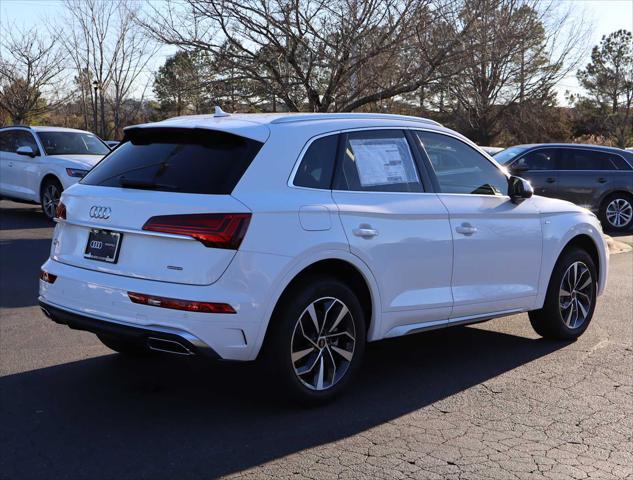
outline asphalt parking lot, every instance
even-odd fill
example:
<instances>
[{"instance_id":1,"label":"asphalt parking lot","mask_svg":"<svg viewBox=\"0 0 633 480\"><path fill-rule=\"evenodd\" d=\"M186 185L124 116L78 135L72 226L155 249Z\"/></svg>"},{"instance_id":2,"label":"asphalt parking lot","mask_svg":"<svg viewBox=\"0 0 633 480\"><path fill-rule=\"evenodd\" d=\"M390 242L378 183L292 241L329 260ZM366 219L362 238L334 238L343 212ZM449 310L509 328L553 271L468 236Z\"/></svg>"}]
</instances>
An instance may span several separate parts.
<instances>
[{"instance_id":1,"label":"asphalt parking lot","mask_svg":"<svg viewBox=\"0 0 633 480\"><path fill-rule=\"evenodd\" d=\"M200 360L166 357L126 360L111 352L91 334L69 330L46 319L37 306L38 268L47 257L52 229L37 208L3 201L0 205L0 479L208 479L224 476L239 478L375 478L466 479L597 478L604 479L633 477L633 251L611 256L609 284L588 331L575 344L539 340L523 314L470 327L456 328L371 344L360 379L348 395L325 407L306 410L289 406L267 389L267 379L252 365L208 364Z\"/></svg>"}]
</instances>

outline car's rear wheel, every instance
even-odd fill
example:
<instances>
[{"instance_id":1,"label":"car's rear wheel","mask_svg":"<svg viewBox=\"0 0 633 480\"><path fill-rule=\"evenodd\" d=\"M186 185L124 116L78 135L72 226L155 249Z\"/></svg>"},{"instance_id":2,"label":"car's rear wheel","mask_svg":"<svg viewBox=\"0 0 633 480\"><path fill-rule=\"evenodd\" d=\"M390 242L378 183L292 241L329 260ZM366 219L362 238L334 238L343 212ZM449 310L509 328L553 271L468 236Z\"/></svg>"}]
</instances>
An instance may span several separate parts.
<instances>
[{"instance_id":1,"label":"car's rear wheel","mask_svg":"<svg viewBox=\"0 0 633 480\"><path fill-rule=\"evenodd\" d=\"M560 340L573 340L579 337L588 327L594 312L596 301L596 290L597 281L596 268L592 257L584 250L573 248L563 253L556 264L551 278L543 308L536 311L529 312L530 321L535 331L544 338Z\"/></svg>"},{"instance_id":2,"label":"car's rear wheel","mask_svg":"<svg viewBox=\"0 0 633 480\"><path fill-rule=\"evenodd\" d=\"M105 335L97 335L100 341L107 347L114 351L127 356L136 356L140 357L149 355L151 352L146 346L140 343L124 340L118 338Z\"/></svg>"},{"instance_id":3,"label":"car's rear wheel","mask_svg":"<svg viewBox=\"0 0 633 480\"><path fill-rule=\"evenodd\" d=\"M41 195L41 207L46 217L51 220L55 217L55 213L63 190L61 183L56 179L51 178L46 180L42 186Z\"/></svg>"},{"instance_id":4,"label":"car's rear wheel","mask_svg":"<svg viewBox=\"0 0 633 480\"><path fill-rule=\"evenodd\" d=\"M633 226L633 197L625 192L610 194L603 202L600 213L601 220L606 229L616 232L623 232L631 230Z\"/></svg>"},{"instance_id":5,"label":"car's rear wheel","mask_svg":"<svg viewBox=\"0 0 633 480\"><path fill-rule=\"evenodd\" d=\"M265 347L264 360L269 368L269 374L295 398L303 402L318 403L330 400L346 388L357 372L364 354L366 335L364 312L354 291L337 279L319 275L301 283L285 296L273 319Z\"/></svg>"}]
</instances>

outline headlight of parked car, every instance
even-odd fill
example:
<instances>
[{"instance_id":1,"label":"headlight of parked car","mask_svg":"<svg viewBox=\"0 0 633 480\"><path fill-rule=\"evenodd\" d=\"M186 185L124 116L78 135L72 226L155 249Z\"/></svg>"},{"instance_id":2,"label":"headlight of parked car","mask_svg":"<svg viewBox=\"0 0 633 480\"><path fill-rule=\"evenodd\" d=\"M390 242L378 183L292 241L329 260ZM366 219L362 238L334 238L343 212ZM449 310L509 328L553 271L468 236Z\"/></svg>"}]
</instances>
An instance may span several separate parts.
<instances>
[{"instance_id":1,"label":"headlight of parked car","mask_svg":"<svg viewBox=\"0 0 633 480\"><path fill-rule=\"evenodd\" d=\"M66 173L67 171L68 176L81 178L85 176L87 174L88 170L82 169L66 168Z\"/></svg>"}]
</instances>

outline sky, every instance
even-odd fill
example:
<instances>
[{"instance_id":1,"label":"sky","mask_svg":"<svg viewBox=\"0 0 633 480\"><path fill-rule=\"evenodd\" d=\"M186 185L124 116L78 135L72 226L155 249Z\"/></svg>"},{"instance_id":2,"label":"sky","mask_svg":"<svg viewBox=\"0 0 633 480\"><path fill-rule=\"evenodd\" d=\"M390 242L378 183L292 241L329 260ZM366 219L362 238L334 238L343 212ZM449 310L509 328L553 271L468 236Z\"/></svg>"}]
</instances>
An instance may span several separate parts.
<instances>
[{"instance_id":1,"label":"sky","mask_svg":"<svg viewBox=\"0 0 633 480\"><path fill-rule=\"evenodd\" d=\"M578 9L578 13L583 15L586 21L592 23L593 31L588 41L586 59L580 63L584 66L589 60L589 55L592 46L597 44L603 36L619 29L625 29L633 31L633 0L555 0L562 3L571 4L574 10ZM15 25L21 26L31 24L36 28L46 29L47 19L53 19L63 14L63 0L0 0L0 36ZM147 85L155 71L164 63L166 57L174 52L173 47L165 47L158 52L149 64L144 77L140 83ZM559 83L557 90L560 103L565 104L565 92L578 93L582 91L578 84L575 73L571 73ZM162 0L137 0L141 3L146 2L158 2Z\"/></svg>"}]
</instances>

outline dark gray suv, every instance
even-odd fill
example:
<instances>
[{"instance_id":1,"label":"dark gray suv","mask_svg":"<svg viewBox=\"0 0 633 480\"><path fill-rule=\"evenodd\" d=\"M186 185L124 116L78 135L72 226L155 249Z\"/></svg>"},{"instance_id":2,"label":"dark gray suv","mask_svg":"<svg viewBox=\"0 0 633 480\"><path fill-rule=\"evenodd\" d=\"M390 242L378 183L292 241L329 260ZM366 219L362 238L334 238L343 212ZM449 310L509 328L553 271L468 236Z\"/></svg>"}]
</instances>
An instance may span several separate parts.
<instances>
[{"instance_id":1,"label":"dark gray suv","mask_svg":"<svg viewBox=\"0 0 633 480\"><path fill-rule=\"evenodd\" d=\"M574 144L532 144L514 146L498 153L493 157L500 163L507 167L511 174L526 178L531 182L536 194L567 200L590 209L600 217L605 230L628 232L633 227L633 153L616 148Z\"/></svg>"}]
</instances>

